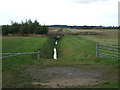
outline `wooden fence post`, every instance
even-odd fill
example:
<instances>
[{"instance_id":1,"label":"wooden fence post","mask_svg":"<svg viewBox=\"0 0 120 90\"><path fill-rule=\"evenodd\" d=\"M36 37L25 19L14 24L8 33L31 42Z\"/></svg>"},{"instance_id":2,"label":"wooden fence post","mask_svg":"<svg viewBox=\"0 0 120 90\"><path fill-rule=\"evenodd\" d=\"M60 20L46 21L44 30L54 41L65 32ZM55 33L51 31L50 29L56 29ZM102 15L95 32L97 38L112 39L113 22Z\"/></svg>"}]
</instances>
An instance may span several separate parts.
<instances>
[{"instance_id":1,"label":"wooden fence post","mask_svg":"<svg viewBox=\"0 0 120 90\"><path fill-rule=\"evenodd\" d=\"M99 55L99 43L96 43L96 57L100 56Z\"/></svg>"},{"instance_id":2,"label":"wooden fence post","mask_svg":"<svg viewBox=\"0 0 120 90\"><path fill-rule=\"evenodd\" d=\"M38 48L38 61L40 58L40 52Z\"/></svg>"}]
</instances>

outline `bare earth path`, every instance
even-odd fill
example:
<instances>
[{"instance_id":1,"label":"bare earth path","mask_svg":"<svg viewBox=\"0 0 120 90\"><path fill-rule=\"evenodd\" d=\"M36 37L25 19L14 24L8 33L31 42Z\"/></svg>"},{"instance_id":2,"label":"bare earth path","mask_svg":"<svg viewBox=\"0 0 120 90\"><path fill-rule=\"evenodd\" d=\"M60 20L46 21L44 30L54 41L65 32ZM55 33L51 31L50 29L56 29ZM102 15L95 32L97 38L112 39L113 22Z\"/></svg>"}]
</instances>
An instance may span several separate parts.
<instances>
[{"instance_id":1,"label":"bare earth path","mask_svg":"<svg viewBox=\"0 0 120 90\"><path fill-rule=\"evenodd\" d=\"M99 68L89 69L89 67L85 68L84 66L84 68L78 67L47 67L49 68L38 69L34 69L36 68L29 69L26 71L27 75L31 77L32 79L31 83L34 85L39 85L39 84L45 87L50 87L54 88L61 87L78 86L87 86L100 84L104 82L103 78L106 77L104 74L106 71L107 70ZM102 76L104 75L104 77ZM103 79L101 79L102 77Z\"/></svg>"}]
</instances>

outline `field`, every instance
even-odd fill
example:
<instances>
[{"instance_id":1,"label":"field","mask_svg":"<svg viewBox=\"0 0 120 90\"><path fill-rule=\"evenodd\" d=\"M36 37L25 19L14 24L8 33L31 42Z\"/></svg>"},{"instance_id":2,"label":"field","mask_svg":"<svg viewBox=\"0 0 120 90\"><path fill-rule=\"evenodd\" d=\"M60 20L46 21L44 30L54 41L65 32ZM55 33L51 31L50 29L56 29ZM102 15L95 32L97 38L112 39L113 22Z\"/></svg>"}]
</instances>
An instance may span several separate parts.
<instances>
[{"instance_id":1,"label":"field","mask_svg":"<svg viewBox=\"0 0 120 90\"><path fill-rule=\"evenodd\" d=\"M117 30L104 30L106 31L102 31L102 34L96 35L66 35L59 39L58 42L57 46L54 45L55 39L52 37L46 37L48 36L40 37L3 37L3 53L7 53L26 52L32 52L37 51L39 48L41 52L41 56L40 60L37 59L37 55L20 55L3 59L3 88L11 87L30 88L40 87L44 88L49 87L55 88L53 87L62 87L83 88L118 88L118 60L114 60L105 58L100 58L96 57L96 48L95 46L97 42L108 44L118 45L118 37ZM53 54L53 48L56 47L58 52L57 54L59 59L55 60L54 60L52 56ZM62 30L66 32L67 29ZM76 83L71 83L74 82Z\"/></svg>"}]
</instances>

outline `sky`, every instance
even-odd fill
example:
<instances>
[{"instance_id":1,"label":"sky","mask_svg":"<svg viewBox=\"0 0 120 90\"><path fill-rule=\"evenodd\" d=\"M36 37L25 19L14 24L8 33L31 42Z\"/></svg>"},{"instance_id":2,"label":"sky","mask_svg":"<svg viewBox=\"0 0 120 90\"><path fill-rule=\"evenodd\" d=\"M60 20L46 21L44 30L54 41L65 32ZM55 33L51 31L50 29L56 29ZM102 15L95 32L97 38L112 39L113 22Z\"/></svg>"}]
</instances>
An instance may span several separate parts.
<instances>
[{"instance_id":1,"label":"sky","mask_svg":"<svg viewBox=\"0 0 120 90\"><path fill-rule=\"evenodd\" d=\"M120 0L0 0L1 4L0 5L0 25L4 25L11 24L11 21L15 21L19 23L23 20L24 22L26 19L30 19L33 21L37 19L38 22L43 25L80 25L78 26L87 25L93 25L112 26L118 26L118 3Z\"/></svg>"}]
</instances>

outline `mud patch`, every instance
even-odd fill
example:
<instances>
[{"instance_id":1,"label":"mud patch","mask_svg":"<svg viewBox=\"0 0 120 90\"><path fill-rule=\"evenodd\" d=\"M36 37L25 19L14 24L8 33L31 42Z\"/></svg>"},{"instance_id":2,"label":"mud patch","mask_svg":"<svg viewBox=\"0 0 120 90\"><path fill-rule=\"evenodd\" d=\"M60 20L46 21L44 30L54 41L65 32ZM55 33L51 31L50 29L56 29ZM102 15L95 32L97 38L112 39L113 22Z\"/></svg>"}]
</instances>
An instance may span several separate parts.
<instances>
[{"instance_id":1,"label":"mud patch","mask_svg":"<svg viewBox=\"0 0 120 90\"><path fill-rule=\"evenodd\" d=\"M61 87L72 86L91 85L95 85L100 83L100 79L99 79L102 73L102 71L96 69L92 70L86 70L76 67L78 68L72 67L48 67L50 68L38 69L28 69L27 71L27 75L29 75L30 76L32 80L32 84L34 85L38 84L37 85L39 84L42 85L46 87L50 87L54 88Z\"/></svg>"}]
</instances>

